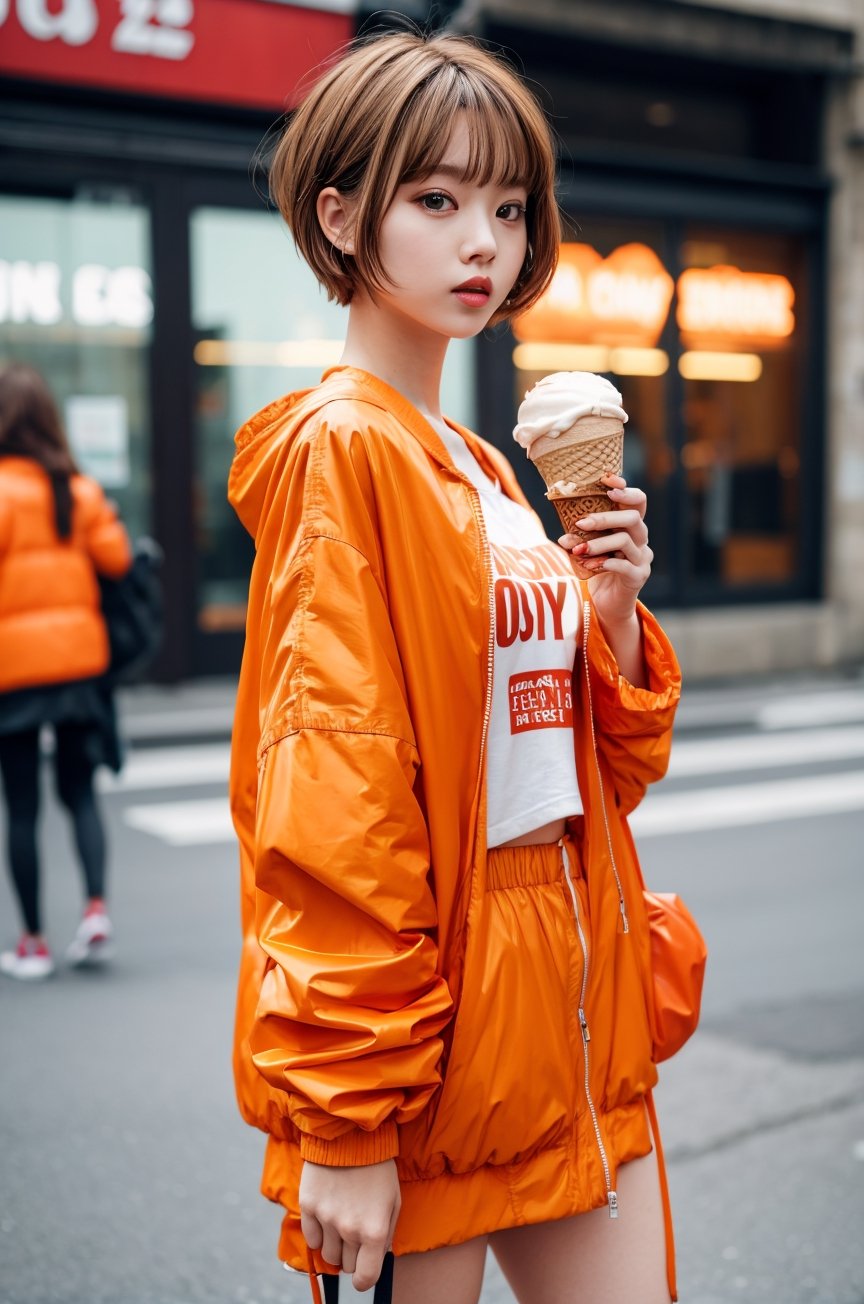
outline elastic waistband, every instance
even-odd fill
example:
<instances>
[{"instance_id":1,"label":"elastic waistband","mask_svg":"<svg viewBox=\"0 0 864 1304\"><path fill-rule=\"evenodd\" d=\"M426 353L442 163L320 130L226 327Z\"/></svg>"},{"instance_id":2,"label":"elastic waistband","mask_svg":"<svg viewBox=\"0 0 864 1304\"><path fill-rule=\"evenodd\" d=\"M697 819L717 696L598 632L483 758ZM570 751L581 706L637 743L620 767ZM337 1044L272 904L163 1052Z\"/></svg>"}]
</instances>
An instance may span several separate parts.
<instances>
[{"instance_id":1,"label":"elastic waistband","mask_svg":"<svg viewBox=\"0 0 864 1304\"><path fill-rule=\"evenodd\" d=\"M563 875L562 851L567 855L571 877L577 878L583 875L577 850L570 837L565 837L561 842L514 847L493 848L488 852L486 870L486 890L490 891L538 885L557 882Z\"/></svg>"}]
</instances>

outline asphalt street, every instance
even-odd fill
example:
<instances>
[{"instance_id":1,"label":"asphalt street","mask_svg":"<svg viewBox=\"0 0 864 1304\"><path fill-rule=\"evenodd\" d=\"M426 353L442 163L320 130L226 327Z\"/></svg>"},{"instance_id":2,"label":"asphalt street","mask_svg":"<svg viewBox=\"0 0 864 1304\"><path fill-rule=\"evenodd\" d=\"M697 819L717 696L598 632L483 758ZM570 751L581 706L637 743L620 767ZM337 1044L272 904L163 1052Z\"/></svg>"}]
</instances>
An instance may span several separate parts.
<instances>
[{"instance_id":1,"label":"asphalt street","mask_svg":"<svg viewBox=\"0 0 864 1304\"><path fill-rule=\"evenodd\" d=\"M864 873L864 679L795 681L694 691L684 698L669 777L648 798L633 823L646 877L655 889L679 891L698 918L711 947L702 1027L688 1047L662 1070L657 1100L667 1153L678 1244L680 1299L690 1304L864 1304ZM104 974L60 969L52 981L27 986L0 979L0 1304L309 1304L308 1283L283 1271L275 1255L279 1212L257 1193L263 1138L239 1121L232 1096L230 1041L238 941L236 860L224 796L231 704L229 686L216 684L171 691L142 689L124 700L124 716L133 747L121 782L102 784L112 852L112 910L118 934L118 957ZM46 928L59 954L75 929L81 897L66 829L47 784L42 834ZM13 943L18 924L6 881L0 882L0 943ZM490 1260L482 1304L506 1304L511 1294Z\"/></svg>"}]
</instances>

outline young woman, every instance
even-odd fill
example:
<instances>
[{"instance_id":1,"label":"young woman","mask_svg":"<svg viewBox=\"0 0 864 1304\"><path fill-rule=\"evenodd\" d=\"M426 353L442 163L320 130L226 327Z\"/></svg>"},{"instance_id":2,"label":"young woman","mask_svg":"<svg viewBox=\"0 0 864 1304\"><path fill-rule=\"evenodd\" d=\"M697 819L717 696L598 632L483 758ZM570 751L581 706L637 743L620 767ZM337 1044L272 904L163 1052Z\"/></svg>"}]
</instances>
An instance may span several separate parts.
<instances>
[{"instance_id":1,"label":"young woman","mask_svg":"<svg viewBox=\"0 0 864 1304\"><path fill-rule=\"evenodd\" d=\"M372 1286L392 1245L396 1304L476 1304L488 1245L524 1304L667 1302L663 1210L644 1097L656 1080L651 1051L648 939L639 872L624 817L665 768L679 677L673 651L637 596L650 571L644 492L609 477L615 510L588 523L615 533L549 543L502 454L441 414L438 391L447 344L526 309L550 282L559 244L552 141L539 106L505 65L466 39L398 34L354 47L313 89L284 134L273 161L270 186L299 248L330 295L350 307L344 356L316 388L274 401L239 431L229 497L257 543L233 746L231 805L241 845L244 945L238 997L235 1068L243 1116L269 1133L262 1189L285 1208L280 1256L298 1270L351 1273L359 1290ZM559 718L534 729L512 705L525 664L563 688ZM571 567L572 551L597 572L583 590Z\"/></svg>"},{"instance_id":2,"label":"young woman","mask_svg":"<svg viewBox=\"0 0 864 1304\"><path fill-rule=\"evenodd\" d=\"M5 798L9 866L25 929L15 950L0 954L0 971L16 979L48 978L55 963L41 925L37 839L41 728L51 724L55 738L54 766L58 795L70 814L85 884L85 912L67 955L74 965L107 959L112 930L105 904L105 837L93 785L93 773L100 760L119 768L110 695L99 679L109 666L109 648L95 572L117 578L129 568L131 557L127 534L97 483L77 472L51 392L37 371L13 362L0 369L0 770Z\"/></svg>"}]
</instances>

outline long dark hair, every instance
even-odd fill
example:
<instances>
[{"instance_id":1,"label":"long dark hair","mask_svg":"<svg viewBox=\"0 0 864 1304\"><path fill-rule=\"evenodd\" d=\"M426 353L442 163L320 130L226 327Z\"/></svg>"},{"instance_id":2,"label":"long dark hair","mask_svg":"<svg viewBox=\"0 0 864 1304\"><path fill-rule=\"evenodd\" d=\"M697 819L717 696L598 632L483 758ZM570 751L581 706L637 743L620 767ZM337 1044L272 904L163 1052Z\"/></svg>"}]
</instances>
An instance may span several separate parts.
<instances>
[{"instance_id":1,"label":"long dark hair","mask_svg":"<svg viewBox=\"0 0 864 1304\"><path fill-rule=\"evenodd\" d=\"M18 456L32 459L42 466L50 478L54 500L56 528L60 539L70 538L72 527L72 498L70 478L79 472L70 450L59 412L48 385L37 370L25 364L12 362L0 368L0 456Z\"/></svg>"}]
</instances>

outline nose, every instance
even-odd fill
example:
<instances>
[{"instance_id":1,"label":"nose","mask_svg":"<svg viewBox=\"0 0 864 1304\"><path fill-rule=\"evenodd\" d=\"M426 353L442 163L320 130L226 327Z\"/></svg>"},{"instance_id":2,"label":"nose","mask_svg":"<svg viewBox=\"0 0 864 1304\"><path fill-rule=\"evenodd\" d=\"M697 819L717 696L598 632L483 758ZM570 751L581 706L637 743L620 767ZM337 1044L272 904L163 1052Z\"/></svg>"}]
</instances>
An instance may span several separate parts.
<instances>
[{"instance_id":1,"label":"nose","mask_svg":"<svg viewBox=\"0 0 864 1304\"><path fill-rule=\"evenodd\" d=\"M487 262L494 258L497 252L497 241L493 225L488 214L480 209L466 213L466 223L460 251L463 262Z\"/></svg>"}]
</instances>

